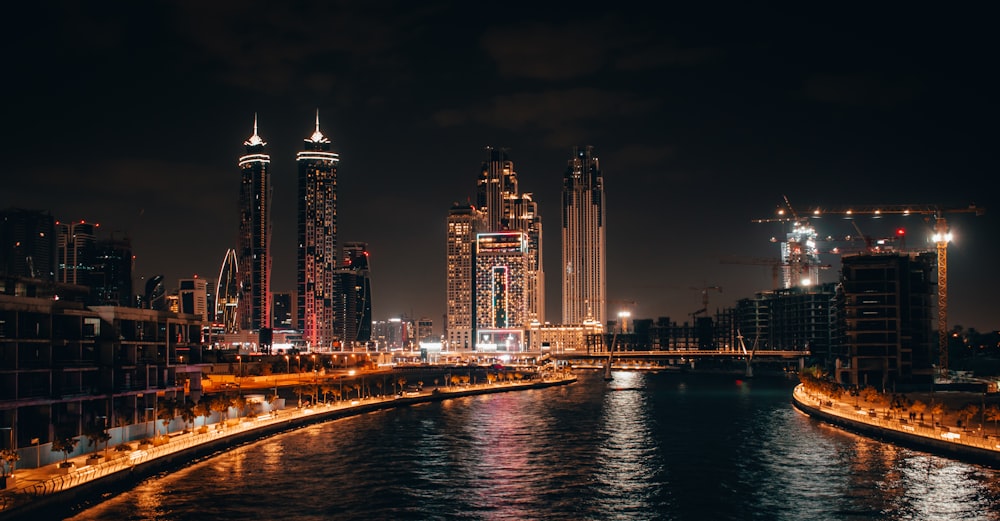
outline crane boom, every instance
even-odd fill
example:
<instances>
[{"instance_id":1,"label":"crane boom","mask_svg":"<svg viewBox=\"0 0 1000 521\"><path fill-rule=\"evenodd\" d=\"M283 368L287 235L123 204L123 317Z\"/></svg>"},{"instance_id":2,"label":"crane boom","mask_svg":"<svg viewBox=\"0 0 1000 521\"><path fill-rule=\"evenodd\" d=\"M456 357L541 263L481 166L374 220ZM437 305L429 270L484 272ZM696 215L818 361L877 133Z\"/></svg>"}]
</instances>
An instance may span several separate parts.
<instances>
[{"instance_id":1,"label":"crane boom","mask_svg":"<svg viewBox=\"0 0 1000 521\"><path fill-rule=\"evenodd\" d=\"M812 217L820 217L827 214L848 216L857 215L921 215L932 216L934 220L934 241L936 245L937 263L938 295L939 364L941 372L946 373L948 369L948 340L947 317L948 304L947 271L947 245L950 240L950 233L944 214L959 213L970 213L980 217L986 210L973 204L963 207L955 207L936 204L905 204L833 208L816 207L801 217L792 209L787 197L783 196L786 205L792 215L791 219L784 215L784 209L779 209L777 218L760 219L753 222L801 222Z\"/></svg>"}]
</instances>

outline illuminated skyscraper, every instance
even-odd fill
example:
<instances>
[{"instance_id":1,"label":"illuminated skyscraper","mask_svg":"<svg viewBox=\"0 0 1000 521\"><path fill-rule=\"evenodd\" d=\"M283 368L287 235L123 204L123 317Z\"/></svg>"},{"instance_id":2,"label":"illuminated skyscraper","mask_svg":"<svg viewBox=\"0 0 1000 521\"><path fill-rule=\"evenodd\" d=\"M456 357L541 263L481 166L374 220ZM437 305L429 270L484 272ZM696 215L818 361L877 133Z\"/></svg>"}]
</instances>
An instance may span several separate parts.
<instances>
[{"instance_id":1,"label":"illuminated skyscraper","mask_svg":"<svg viewBox=\"0 0 1000 521\"><path fill-rule=\"evenodd\" d=\"M542 226L541 219L531 193L519 193L517 172L505 149L495 149L488 146L488 159L483 162L477 186L477 207L484 212L485 226L484 231L498 232L503 231L523 231L528 237L527 247L528 263L524 272L526 297L526 324L535 321L544 322L544 275L542 257Z\"/></svg>"},{"instance_id":2,"label":"illuminated skyscraper","mask_svg":"<svg viewBox=\"0 0 1000 521\"><path fill-rule=\"evenodd\" d=\"M371 282L367 244L363 242L346 242L344 248L344 266L337 269L337 292L336 313L337 335L346 347L355 344L363 345L372 339L372 319Z\"/></svg>"},{"instance_id":3,"label":"illuminated skyscraper","mask_svg":"<svg viewBox=\"0 0 1000 521\"><path fill-rule=\"evenodd\" d=\"M304 150L297 154L298 170L298 199L299 203L297 232L298 242L297 269L298 328L303 331L303 340L313 347L318 346L330 347L335 340L335 293L334 270L337 264L337 210L336 203L338 154L330 151L330 141L320 132L319 113L317 109L314 133L304 141Z\"/></svg>"},{"instance_id":4,"label":"illuminated skyscraper","mask_svg":"<svg viewBox=\"0 0 1000 521\"><path fill-rule=\"evenodd\" d=\"M471 349L473 345L475 324L474 319L474 265L476 241L476 234L484 230L484 213L472 206L455 204L450 210L447 220L446 269L447 267L446 288L447 301L446 310L446 339L452 349Z\"/></svg>"},{"instance_id":5,"label":"illuminated skyscraper","mask_svg":"<svg viewBox=\"0 0 1000 521\"><path fill-rule=\"evenodd\" d=\"M475 260L475 325L476 331L475 350L488 350L517 351L522 349L523 331L529 326L527 304L528 300L526 271L530 265L527 234L522 232L489 232L477 234Z\"/></svg>"},{"instance_id":6,"label":"illuminated skyscraper","mask_svg":"<svg viewBox=\"0 0 1000 521\"><path fill-rule=\"evenodd\" d=\"M252 136L245 141L246 155L240 157L238 164L242 172L240 190L240 222L237 255L239 268L238 272L241 296L239 300L239 323L242 330L257 330L270 327L270 286L271 258L270 249L271 227L270 217L272 192L269 171L270 158L264 151L266 144L258 134L255 116Z\"/></svg>"},{"instance_id":7,"label":"illuminated skyscraper","mask_svg":"<svg viewBox=\"0 0 1000 521\"><path fill-rule=\"evenodd\" d=\"M562 320L564 324L583 324L585 320L592 319L601 324L606 324L606 251L603 176L592 146L574 148L574 157L568 162L562 194Z\"/></svg>"}]
</instances>

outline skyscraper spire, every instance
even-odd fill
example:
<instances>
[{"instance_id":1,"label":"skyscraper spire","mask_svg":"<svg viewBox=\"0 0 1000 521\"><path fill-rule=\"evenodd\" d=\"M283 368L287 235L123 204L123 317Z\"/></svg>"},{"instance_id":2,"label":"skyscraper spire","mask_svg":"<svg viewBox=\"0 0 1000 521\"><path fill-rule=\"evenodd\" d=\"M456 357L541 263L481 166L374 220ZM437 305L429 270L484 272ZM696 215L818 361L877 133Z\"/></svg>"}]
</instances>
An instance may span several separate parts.
<instances>
[{"instance_id":1,"label":"skyscraper spire","mask_svg":"<svg viewBox=\"0 0 1000 521\"><path fill-rule=\"evenodd\" d=\"M324 136L320 130L319 110L317 107L316 112L315 131L311 136L309 140L315 143L329 143L329 140Z\"/></svg>"},{"instance_id":2,"label":"skyscraper spire","mask_svg":"<svg viewBox=\"0 0 1000 521\"><path fill-rule=\"evenodd\" d=\"M255 111L254 118L253 131L253 135L247 139L244 144L249 147L256 146L262 146L267 144L263 140L258 134L257 114Z\"/></svg>"}]
</instances>

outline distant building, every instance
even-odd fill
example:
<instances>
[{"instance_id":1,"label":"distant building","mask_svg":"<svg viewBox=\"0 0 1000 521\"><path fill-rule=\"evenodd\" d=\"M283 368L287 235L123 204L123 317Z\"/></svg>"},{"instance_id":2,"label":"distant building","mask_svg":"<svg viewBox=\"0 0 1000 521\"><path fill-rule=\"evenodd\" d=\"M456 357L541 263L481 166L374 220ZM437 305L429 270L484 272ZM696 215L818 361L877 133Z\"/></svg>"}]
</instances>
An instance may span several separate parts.
<instances>
[{"instance_id":1,"label":"distant building","mask_svg":"<svg viewBox=\"0 0 1000 521\"><path fill-rule=\"evenodd\" d=\"M527 234L520 232L489 232L477 234L475 261L476 331L475 350L519 351L523 349L524 329L528 326L527 299L527 270L530 265Z\"/></svg>"},{"instance_id":2,"label":"distant building","mask_svg":"<svg viewBox=\"0 0 1000 521\"><path fill-rule=\"evenodd\" d=\"M432 340L440 342L440 338L434 336L433 325L433 320L426 317L418 318L416 325L416 336L418 343L427 340Z\"/></svg>"},{"instance_id":3,"label":"distant building","mask_svg":"<svg viewBox=\"0 0 1000 521\"><path fill-rule=\"evenodd\" d=\"M373 340L379 350L384 350L413 349L416 345L414 326L412 321L404 317L393 318L383 321L373 321Z\"/></svg>"},{"instance_id":4,"label":"distant building","mask_svg":"<svg viewBox=\"0 0 1000 521\"><path fill-rule=\"evenodd\" d=\"M90 276L90 286L92 290L91 305L107 306L132 307L133 298L133 256L131 241L128 237L118 238L112 238L105 240L99 240L96 245L96 255L93 268Z\"/></svg>"},{"instance_id":5,"label":"distant building","mask_svg":"<svg viewBox=\"0 0 1000 521\"><path fill-rule=\"evenodd\" d=\"M56 235L55 220L49 212L11 208L0 212L0 275L54 281L56 269Z\"/></svg>"},{"instance_id":6,"label":"distant building","mask_svg":"<svg viewBox=\"0 0 1000 521\"><path fill-rule=\"evenodd\" d=\"M372 315L370 266L367 244L363 242L347 242L344 246L344 266L337 269L337 292L336 313L337 335L344 346L366 345L372 338Z\"/></svg>"},{"instance_id":7,"label":"distant building","mask_svg":"<svg viewBox=\"0 0 1000 521\"><path fill-rule=\"evenodd\" d=\"M594 155L593 146L577 147L564 175L562 197L562 324L582 324L590 319L602 324L607 322L606 233L603 177L598 158Z\"/></svg>"},{"instance_id":8,"label":"distant building","mask_svg":"<svg viewBox=\"0 0 1000 521\"><path fill-rule=\"evenodd\" d=\"M294 309L295 301L293 293L287 292L272 292L272 328L279 330L287 330L294 329L294 318L295 314Z\"/></svg>"},{"instance_id":9,"label":"distant building","mask_svg":"<svg viewBox=\"0 0 1000 521\"><path fill-rule=\"evenodd\" d=\"M320 132L319 113L317 109L314 133L304 141L304 150L297 154L298 170L298 222L297 289L298 327L303 333L303 338L313 350L318 347L329 348L336 341L334 308L335 291L334 271L337 266L337 168L340 155L330 151L330 140Z\"/></svg>"},{"instance_id":10,"label":"distant building","mask_svg":"<svg viewBox=\"0 0 1000 521\"><path fill-rule=\"evenodd\" d=\"M518 186L518 177L513 164L506 150L487 147L488 156L482 165L477 187L477 207L483 212L484 226L483 231L491 232L516 231L525 233L527 237L526 247L527 261L524 273L526 322L535 321L544 322L545 297L544 286L543 239L541 218L531 193L520 193Z\"/></svg>"},{"instance_id":11,"label":"distant building","mask_svg":"<svg viewBox=\"0 0 1000 521\"><path fill-rule=\"evenodd\" d=\"M62 222L56 222L57 244L57 281L64 283L90 286L91 282L90 278L96 258L96 248L98 223L82 221Z\"/></svg>"},{"instance_id":12,"label":"distant building","mask_svg":"<svg viewBox=\"0 0 1000 521\"><path fill-rule=\"evenodd\" d=\"M485 230L484 213L472 206L455 204L449 212L447 219L446 262L446 314L445 335L450 349L472 349L474 342L475 315L474 310L475 289L474 280L474 266L476 234Z\"/></svg>"},{"instance_id":13,"label":"distant building","mask_svg":"<svg viewBox=\"0 0 1000 521\"><path fill-rule=\"evenodd\" d=\"M266 144L258 134L256 115L252 135L244 142L246 154L240 157L238 164L241 171L240 198L240 219L237 255L239 268L238 277L241 296L239 300L239 323L241 329L254 330L271 327L270 313L271 308L270 295L271 257L270 247L271 237L271 201L272 191L269 172L270 156L264 152Z\"/></svg>"},{"instance_id":14,"label":"distant building","mask_svg":"<svg viewBox=\"0 0 1000 521\"><path fill-rule=\"evenodd\" d=\"M200 316L203 322L209 323L207 280L196 277L185 279L180 279L178 288L179 310L181 313Z\"/></svg>"}]
</instances>

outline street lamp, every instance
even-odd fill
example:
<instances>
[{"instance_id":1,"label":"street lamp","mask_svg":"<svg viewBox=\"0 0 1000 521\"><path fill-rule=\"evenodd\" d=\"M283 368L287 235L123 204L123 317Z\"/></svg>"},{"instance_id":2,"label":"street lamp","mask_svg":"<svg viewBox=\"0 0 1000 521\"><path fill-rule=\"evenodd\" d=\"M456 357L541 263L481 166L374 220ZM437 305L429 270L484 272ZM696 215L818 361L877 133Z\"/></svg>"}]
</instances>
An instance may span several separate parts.
<instances>
[{"instance_id":1,"label":"street lamp","mask_svg":"<svg viewBox=\"0 0 1000 521\"><path fill-rule=\"evenodd\" d=\"M238 379L237 386L239 391L241 392L242 376L242 359L240 355L237 355L238 364L238 376L237 374Z\"/></svg>"},{"instance_id":2,"label":"street lamp","mask_svg":"<svg viewBox=\"0 0 1000 521\"><path fill-rule=\"evenodd\" d=\"M290 375L290 357L289 355L285 355L284 357L286 361L286 373L289 373Z\"/></svg>"}]
</instances>

